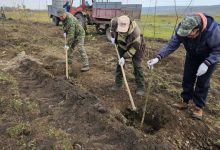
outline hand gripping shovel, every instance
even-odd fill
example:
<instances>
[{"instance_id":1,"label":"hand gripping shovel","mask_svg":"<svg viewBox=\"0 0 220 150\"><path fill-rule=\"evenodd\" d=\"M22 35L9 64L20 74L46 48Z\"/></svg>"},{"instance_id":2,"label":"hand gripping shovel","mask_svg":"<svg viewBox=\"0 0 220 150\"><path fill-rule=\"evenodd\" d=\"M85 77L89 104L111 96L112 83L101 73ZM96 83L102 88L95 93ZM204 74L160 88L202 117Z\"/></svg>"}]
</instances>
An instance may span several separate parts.
<instances>
[{"instance_id":1,"label":"hand gripping shovel","mask_svg":"<svg viewBox=\"0 0 220 150\"><path fill-rule=\"evenodd\" d=\"M127 90L130 100L132 106L132 110L136 111L136 108L131 94L130 89L128 85L124 70L123 66L121 64L120 67L121 65L121 69L123 76L123 77ZM118 59L119 61L120 57L117 46L118 45L114 44L116 52L117 52Z\"/></svg>"},{"instance_id":2,"label":"hand gripping shovel","mask_svg":"<svg viewBox=\"0 0 220 150\"><path fill-rule=\"evenodd\" d=\"M69 79L68 66L68 49L66 48L64 48L65 52L65 56L66 70L66 79ZM67 42L66 38L66 34L64 32L65 46L66 47Z\"/></svg>"}]
</instances>

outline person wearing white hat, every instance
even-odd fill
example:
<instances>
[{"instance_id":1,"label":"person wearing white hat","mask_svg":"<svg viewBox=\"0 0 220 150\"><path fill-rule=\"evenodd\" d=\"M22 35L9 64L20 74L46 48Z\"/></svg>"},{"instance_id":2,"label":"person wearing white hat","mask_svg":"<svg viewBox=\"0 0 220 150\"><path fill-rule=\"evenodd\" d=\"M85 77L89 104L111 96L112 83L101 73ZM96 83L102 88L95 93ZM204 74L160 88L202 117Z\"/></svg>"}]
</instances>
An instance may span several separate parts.
<instances>
[{"instance_id":1,"label":"person wearing white hat","mask_svg":"<svg viewBox=\"0 0 220 150\"><path fill-rule=\"evenodd\" d=\"M118 51L120 56L120 60L119 61L116 69L115 84L111 89L115 91L118 90L122 87L123 79L122 73L120 65L124 65L125 61L125 59L132 59L134 69L134 73L135 79L137 86L136 94L139 95L144 95L145 87L144 77L141 65L142 60L145 48L142 45L144 44L141 39L142 39L141 33L139 28L135 21L132 21L128 16L124 15L117 18L113 18L111 21L111 26L110 26L112 38L111 40L113 44L117 44L118 46Z\"/></svg>"}]
</instances>

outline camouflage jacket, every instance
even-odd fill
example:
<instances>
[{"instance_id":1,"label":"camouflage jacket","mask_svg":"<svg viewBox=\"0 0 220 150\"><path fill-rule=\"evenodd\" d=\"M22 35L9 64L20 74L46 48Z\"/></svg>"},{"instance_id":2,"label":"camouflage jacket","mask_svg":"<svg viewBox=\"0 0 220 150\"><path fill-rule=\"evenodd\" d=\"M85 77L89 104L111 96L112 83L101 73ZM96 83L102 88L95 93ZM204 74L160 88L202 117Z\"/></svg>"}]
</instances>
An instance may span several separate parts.
<instances>
[{"instance_id":1,"label":"camouflage jacket","mask_svg":"<svg viewBox=\"0 0 220 150\"><path fill-rule=\"evenodd\" d=\"M81 39L85 37L85 32L83 28L75 17L71 14L66 12L67 16L66 18L63 22L63 29L64 31L67 35L67 45L70 47L74 47L76 43L78 43L80 40Z\"/></svg>"},{"instance_id":2,"label":"camouflage jacket","mask_svg":"<svg viewBox=\"0 0 220 150\"><path fill-rule=\"evenodd\" d=\"M116 42L120 48L121 48L128 52L130 56L134 56L139 49L140 51L141 45L141 33L139 28L135 21L131 21L128 32L124 34L118 33L117 30L117 18L113 18L111 21L110 31L113 38L115 38Z\"/></svg>"}]
</instances>

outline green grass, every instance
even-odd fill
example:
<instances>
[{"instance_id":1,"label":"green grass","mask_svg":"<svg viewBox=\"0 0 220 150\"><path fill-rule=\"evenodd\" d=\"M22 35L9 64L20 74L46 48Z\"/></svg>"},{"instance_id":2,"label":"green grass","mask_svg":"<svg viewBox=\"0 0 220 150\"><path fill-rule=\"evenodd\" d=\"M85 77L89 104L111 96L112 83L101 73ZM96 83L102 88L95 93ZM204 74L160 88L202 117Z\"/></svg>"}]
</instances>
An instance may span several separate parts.
<instances>
[{"instance_id":1,"label":"green grass","mask_svg":"<svg viewBox=\"0 0 220 150\"><path fill-rule=\"evenodd\" d=\"M15 84L15 82L12 78L12 77L5 73L1 72L0 73L0 82L5 82L6 81L10 83Z\"/></svg>"},{"instance_id":2,"label":"green grass","mask_svg":"<svg viewBox=\"0 0 220 150\"><path fill-rule=\"evenodd\" d=\"M164 16L166 15L160 16L150 16L142 15L141 18L141 23L138 23L141 28L142 32L143 33L145 37L155 38L170 39L174 31L176 23L177 21L177 24L181 21L182 17L183 16L181 16L177 18L177 16ZM215 16L214 18L220 23L220 16Z\"/></svg>"},{"instance_id":3,"label":"green grass","mask_svg":"<svg viewBox=\"0 0 220 150\"><path fill-rule=\"evenodd\" d=\"M45 11L34 11L20 10L16 10L18 11L13 11L5 12L7 18L10 18L18 20L27 21L40 22L47 23L51 22L51 20L47 12Z\"/></svg>"},{"instance_id":4,"label":"green grass","mask_svg":"<svg viewBox=\"0 0 220 150\"><path fill-rule=\"evenodd\" d=\"M64 130L55 128L55 127L50 126L48 132L48 136L51 138L56 138L57 141L56 142L54 145L54 149L59 149L68 150L72 149L72 144L71 140L70 135L65 132Z\"/></svg>"},{"instance_id":5,"label":"green grass","mask_svg":"<svg viewBox=\"0 0 220 150\"><path fill-rule=\"evenodd\" d=\"M176 21L180 21L181 20L176 18L178 17L174 16L149 16L143 15L141 18L141 24L139 24L141 28L142 32L143 33L145 37L156 38L169 39L171 36L174 30L176 23Z\"/></svg>"},{"instance_id":6,"label":"green grass","mask_svg":"<svg viewBox=\"0 0 220 150\"><path fill-rule=\"evenodd\" d=\"M6 73L0 72L0 83L4 84L7 83L11 84L11 90L15 93L13 94L18 95L17 83L15 79L10 75Z\"/></svg>"},{"instance_id":7,"label":"green grass","mask_svg":"<svg viewBox=\"0 0 220 150\"><path fill-rule=\"evenodd\" d=\"M31 131L30 124L28 123L22 123L24 122L20 123L12 127L8 128L7 128L6 132L11 136L9 137L18 137L24 135L22 134L29 135Z\"/></svg>"}]
</instances>

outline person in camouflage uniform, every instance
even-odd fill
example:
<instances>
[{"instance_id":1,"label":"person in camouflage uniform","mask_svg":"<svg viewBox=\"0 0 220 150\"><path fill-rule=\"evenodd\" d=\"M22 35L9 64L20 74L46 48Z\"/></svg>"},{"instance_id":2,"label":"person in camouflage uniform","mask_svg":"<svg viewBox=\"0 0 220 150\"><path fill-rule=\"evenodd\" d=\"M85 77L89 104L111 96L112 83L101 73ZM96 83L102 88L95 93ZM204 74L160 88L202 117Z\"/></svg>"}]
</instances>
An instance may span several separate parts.
<instances>
[{"instance_id":1,"label":"person in camouflage uniform","mask_svg":"<svg viewBox=\"0 0 220 150\"><path fill-rule=\"evenodd\" d=\"M205 105L208 92L210 85L211 76L215 70L220 59L220 26L214 19L214 18L203 13L197 13L186 16L179 24L177 28L175 33L168 44L159 51L155 58L148 61L148 67L152 68L154 64L158 63L162 58L166 57L173 52L178 49L181 43L183 44L186 50L186 53L184 69L182 85L183 90L181 94L182 99L177 103L173 104L173 106L179 109L187 109L189 101L193 100L195 107L192 116L193 118L202 119L203 113L202 109Z\"/></svg>"},{"instance_id":2,"label":"person in camouflage uniform","mask_svg":"<svg viewBox=\"0 0 220 150\"><path fill-rule=\"evenodd\" d=\"M83 28L75 17L71 14L67 12L66 13L64 9L60 9L59 11L58 9L58 15L63 24L64 35L65 33L67 38L68 54L68 63L71 64L72 64L73 55L73 51L76 45L80 53L83 67L82 66L81 71L88 71L89 69L89 63L87 54L84 47L85 32Z\"/></svg>"},{"instance_id":3,"label":"person in camouflage uniform","mask_svg":"<svg viewBox=\"0 0 220 150\"><path fill-rule=\"evenodd\" d=\"M141 37L140 30L138 26L135 21L131 21L129 17L124 15L117 18L117 17L112 19L111 21L110 30L112 38L112 43L118 45L118 51L121 59L119 61L116 68L115 84L112 88L112 90L119 90L122 86L123 81L123 77L120 65L124 65L125 59L132 59L134 71L134 74L137 87L136 94L139 95L144 95L145 87L144 77L141 65L142 60L144 52L141 48Z\"/></svg>"}]
</instances>

